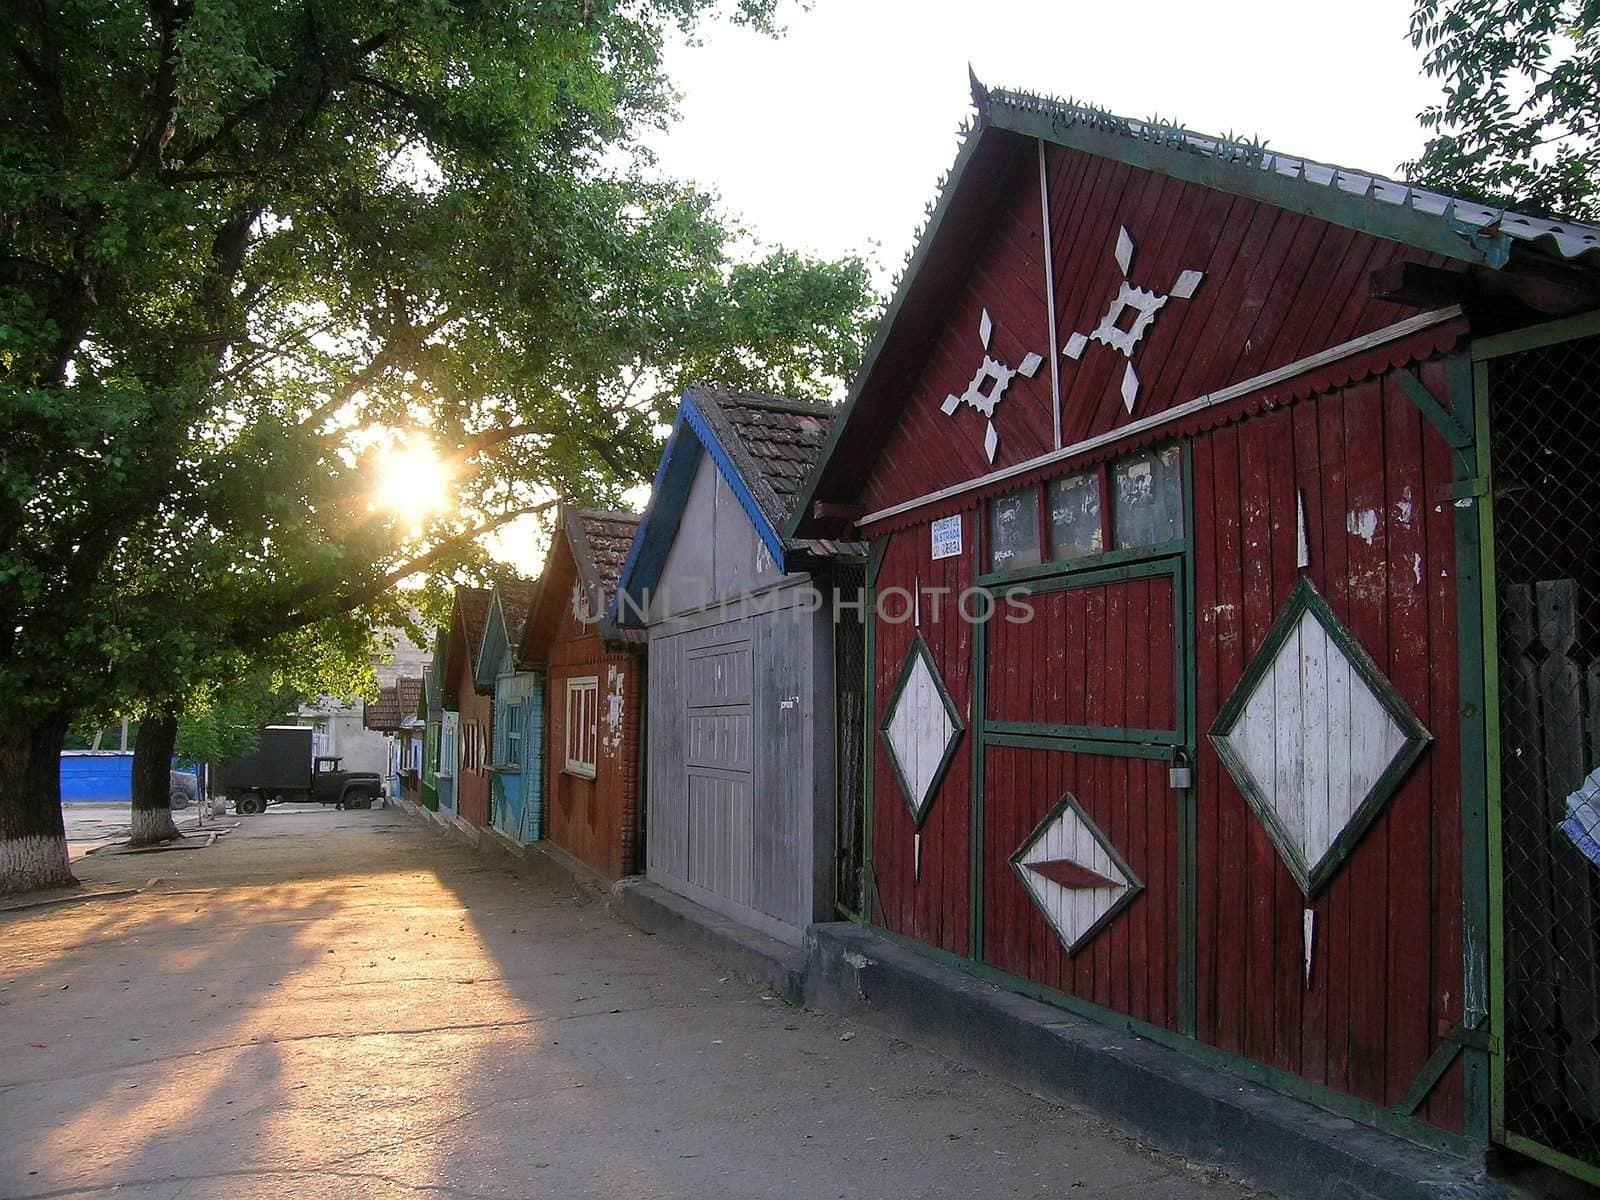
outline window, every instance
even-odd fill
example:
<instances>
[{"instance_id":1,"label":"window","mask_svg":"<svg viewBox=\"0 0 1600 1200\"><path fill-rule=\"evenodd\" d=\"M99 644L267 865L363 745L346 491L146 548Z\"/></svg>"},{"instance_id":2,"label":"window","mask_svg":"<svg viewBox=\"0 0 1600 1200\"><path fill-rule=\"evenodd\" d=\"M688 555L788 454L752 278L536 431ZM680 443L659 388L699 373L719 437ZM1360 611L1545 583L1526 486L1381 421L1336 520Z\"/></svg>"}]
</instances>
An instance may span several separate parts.
<instances>
[{"instance_id":1,"label":"window","mask_svg":"<svg viewBox=\"0 0 1600 1200\"><path fill-rule=\"evenodd\" d=\"M1047 487L1046 498L1050 535L1050 558L1055 561L1063 561L1099 553L1105 549L1104 543L1098 472L1087 472L1052 481Z\"/></svg>"},{"instance_id":2,"label":"window","mask_svg":"<svg viewBox=\"0 0 1600 1200\"><path fill-rule=\"evenodd\" d=\"M994 570L1011 570L1038 565L1042 561L1037 492L1030 489L998 498L991 503L989 513L990 567Z\"/></svg>"},{"instance_id":3,"label":"window","mask_svg":"<svg viewBox=\"0 0 1600 1200\"><path fill-rule=\"evenodd\" d=\"M565 739L566 737L565 769L568 773L593 778L596 772L597 721L598 713L598 678L591 676L567 680Z\"/></svg>"},{"instance_id":4,"label":"window","mask_svg":"<svg viewBox=\"0 0 1600 1200\"><path fill-rule=\"evenodd\" d=\"M1101 467L1052 480L1042 488L1031 488L993 499L988 506L988 569L998 573L1089 558L1108 552L1168 547L1184 538L1182 445L1173 444L1153 450L1143 450ZM1039 520L1041 499L1045 521Z\"/></svg>"},{"instance_id":5,"label":"window","mask_svg":"<svg viewBox=\"0 0 1600 1200\"><path fill-rule=\"evenodd\" d=\"M521 749L521 736L522 706L518 704L508 705L505 714L506 763L519 768L522 764Z\"/></svg>"},{"instance_id":6,"label":"window","mask_svg":"<svg viewBox=\"0 0 1600 1200\"><path fill-rule=\"evenodd\" d=\"M1182 496L1180 483L1181 453L1176 444L1158 450L1137 454L1116 463L1112 471L1113 519L1117 548L1125 549L1173 541L1183 537Z\"/></svg>"},{"instance_id":7,"label":"window","mask_svg":"<svg viewBox=\"0 0 1600 1200\"><path fill-rule=\"evenodd\" d=\"M462 769L481 774L485 769L487 747L483 724L475 719L463 723L461 728L462 748Z\"/></svg>"}]
</instances>

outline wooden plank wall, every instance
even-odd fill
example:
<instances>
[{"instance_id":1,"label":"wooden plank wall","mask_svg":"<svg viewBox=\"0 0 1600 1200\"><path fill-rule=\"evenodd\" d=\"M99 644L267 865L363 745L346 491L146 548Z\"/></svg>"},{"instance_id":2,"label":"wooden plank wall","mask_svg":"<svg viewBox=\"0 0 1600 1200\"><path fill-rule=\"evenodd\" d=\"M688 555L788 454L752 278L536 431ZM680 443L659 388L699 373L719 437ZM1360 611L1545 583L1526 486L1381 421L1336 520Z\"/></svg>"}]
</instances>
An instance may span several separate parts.
<instances>
[{"instance_id":1,"label":"wooden plank wall","mask_svg":"<svg viewBox=\"0 0 1600 1200\"><path fill-rule=\"evenodd\" d=\"M1176 611L1172 578L1162 577L1094 585L1032 595L1026 601L1034 613L1032 621L1012 623L1003 615L990 626L987 655L992 666L987 701L990 720L1174 731L1177 717L1175 698L1174 621L1183 615Z\"/></svg>"},{"instance_id":2,"label":"wooden plank wall","mask_svg":"<svg viewBox=\"0 0 1600 1200\"><path fill-rule=\"evenodd\" d=\"M1209 728L1302 572L1297 567L1297 495L1304 499L1311 579L1435 739L1340 871L1314 900L1307 901L1208 743L1202 741L1198 763L1197 1020L1200 1039L1383 1106L1398 1103L1461 1008L1461 894L1454 514L1447 496L1452 470L1446 446L1394 383L1374 379L1200 436L1194 442L1199 729ZM1446 1128L1460 1128L1462 1095L1459 1063L1442 1080L1419 1115ZM1424 366L1422 380L1437 395L1447 394L1443 365L1437 360ZM1314 912L1311 978L1307 985L1303 965L1304 913Z\"/></svg>"},{"instance_id":3,"label":"wooden plank wall","mask_svg":"<svg viewBox=\"0 0 1600 1200\"><path fill-rule=\"evenodd\" d=\"M777 921L783 934L796 939L829 896L815 887L818 862L831 863L830 826L823 818L832 801L830 766L813 733L820 726L831 731L831 671L819 673L815 642L826 634L826 614L807 614L791 606L787 595L782 608L672 633L670 625L652 630L650 656L648 872L654 880L736 918Z\"/></svg>"},{"instance_id":4,"label":"wooden plank wall","mask_svg":"<svg viewBox=\"0 0 1600 1200\"><path fill-rule=\"evenodd\" d=\"M1107 346L1091 343L1079 360L1059 360L1063 444L1113 429L1414 315L1415 310L1370 297L1370 272L1397 260L1437 262L1422 252L1261 203L1062 147L1047 146L1045 160L1049 187L1058 346L1095 328L1123 278L1113 253L1120 228L1134 239L1131 282L1165 294L1183 270L1202 270L1204 278L1192 299L1170 298L1139 345L1133 360L1141 383L1133 414L1124 409L1119 386L1127 359ZM999 449L992 465L983 455L984 417L967 405L946 417L939 406L948 394L961 395L983 355L977 327L986 308L993 322L992 353L1013 367L1030 351L1049 356L1039 176L1030 165L1009 192L1010 202L995 211L988 240L940 328L928 330L931 349L920 375L880 400L893 417L884 422L858 498L870 511L898 503L1055 449L1048 366L1012 382L995 413ZM921 511L902 523L919 522L939 513Z\"/></svg>"},{"instance_id":5,"label":"wooden plank wall","mask_svg":"<svg viewBox=\"0 0 1600 1200\"><path fill-rule=\"evenodd\" d=\"M886 616L915 615L909 596L915 588L946 589L942 596L922 595L920 628L909 619L897 623L880 617L874 623L872 742L873 796L872 864L877 893L867 898L875 921L898 933L962 956L970 953L970 784L974 715L972 709L972 626L959 618L956 608L961 593L974 584L972 549L976 535L975 512L962 513L964 555L933 561L927 526L902 531L888 541L874 591L881 597L890 588L906 589L907 599L892 595L882 603ZM904 794L890 764L880 726L916 632L922 636L966 730L922 823L919 855L916 828Z\"/></svg>"}]
</instances>

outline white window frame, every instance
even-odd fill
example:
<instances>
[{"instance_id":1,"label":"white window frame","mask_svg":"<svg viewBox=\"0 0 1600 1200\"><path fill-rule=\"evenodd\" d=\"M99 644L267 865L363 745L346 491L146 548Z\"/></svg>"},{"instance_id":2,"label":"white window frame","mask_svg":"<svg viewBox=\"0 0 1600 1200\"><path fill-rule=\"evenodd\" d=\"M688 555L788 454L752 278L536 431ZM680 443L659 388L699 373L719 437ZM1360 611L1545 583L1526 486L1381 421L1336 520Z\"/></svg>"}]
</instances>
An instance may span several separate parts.
<instances>
[{"instance_id":1,"label":"white window frame","mask_svg":"<svg viewBox=\"0 0 1600 1200\"><path fill-rule=\"evenodd\" d=\"M591 779L596 776L598 716L598 676L569 677L566 683L565 757L563 769L566 773Z\"/></svg>"},{"instance_id":2,"label":"white window frame","mask_svg":"<svg viewBox=\"0 0 1600 1200\"><path fill-rule=\"evenodd\" d=\"M506 740L506 760L508 765L514 765L520 770L522 763L522 740L521 725L523 717L523 707L520 702L507 705L505 710L506 716L505 736Z\"/></svg>"}]
</instances>

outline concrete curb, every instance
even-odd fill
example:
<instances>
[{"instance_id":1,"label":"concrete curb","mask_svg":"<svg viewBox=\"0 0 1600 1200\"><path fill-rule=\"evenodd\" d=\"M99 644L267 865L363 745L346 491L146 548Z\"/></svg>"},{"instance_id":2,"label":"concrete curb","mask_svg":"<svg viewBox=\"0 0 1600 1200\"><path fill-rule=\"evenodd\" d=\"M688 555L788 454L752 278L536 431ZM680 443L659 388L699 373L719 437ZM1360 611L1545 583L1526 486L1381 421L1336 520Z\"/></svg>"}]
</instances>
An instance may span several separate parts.
<instances>
[{"instance_id":1,"label":"concrete curb","mask_svg":"<svg viewBox=\"0 0 1600 1200\"><path fill-rule=\"evenodd\" d=\"M807 964L806 952L743 926L638 876L619 881L611 890L611 911L630 923L695 950L732 971L769 987L788 1004L799 1006L804 998Z\"/></svg>"},{"instance_id":2,"label":"concrete curb","mask_svg":"<svg viewBox=\"0 0 1600 1200\"><path fill-rule=\"evenodd\" d=\"M808 932L807 1004L855 1016L909 1041L967 1061L1037 1095L1090 1109L1154 1147L1214 1166L1253 1185L1291 1196L1423 1200L1505 1197L1510 1194L1480 1167L1409 1143L1203 1065L1178 1052L982 982L850 923L815 925Z\"/></svg>"},{"instance_id":3,"label":"concrete curb","mask_svg":"<svg viewBox=\"0 0 1600 1200\"><path fill-rule=\"evenodd\" d=\"M904 1040L950 1056L1046 1099L1088 1109L1155 1148L1213 1167L1249 1184L1287 1196L1355 1200L1500 1200L1512 1194L1480 1166L1417 1146L1201 1064L1178 1052L978 980L851 923L812 925L801 951L636 877L614 885L611 908L620 918L706 955L726 968L773 988L785 1001L855 1018Z\"/></svg>"},{"instance_id":4,"label":"concrete curb","mask_svg":"<svg viewBox=\"0 0 1600 1200\"><path fill-rule=\"evenodd\" d=\"M131 896L139 894L145 889L137 887L95 890L85 890L70 894L51 895L33 899L0 902L0 914L56 906L78 904L98 900Z\"/></svg>"}]
</instances>

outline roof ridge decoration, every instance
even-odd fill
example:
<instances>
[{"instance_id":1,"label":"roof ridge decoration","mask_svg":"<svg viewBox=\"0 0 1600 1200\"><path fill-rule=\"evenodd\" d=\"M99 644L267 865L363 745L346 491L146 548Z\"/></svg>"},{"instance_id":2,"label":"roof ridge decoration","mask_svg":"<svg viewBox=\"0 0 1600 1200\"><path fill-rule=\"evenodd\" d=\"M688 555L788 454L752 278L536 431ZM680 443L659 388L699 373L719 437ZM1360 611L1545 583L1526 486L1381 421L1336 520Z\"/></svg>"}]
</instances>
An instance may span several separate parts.
<instances>
[{"instance_id":1,"label":"roof ridge decoration","mask_svg":"<svg viewBox=\"0 0 1600 1200\"><path fill-rule=\"evenodd\" d=\"M1419 216L1437 228L1455 247L1440 252L1498 269L1507 265L1514 240L1532 243L1565 259L1585 258L1600 266L1600 226L1522 213L1414 185L1373 171L1355 169L1269 149L1266 139L1201 134L1157 116L1144 120L1122 116L1078 100L1000 89L985 90L980 116L1012 129L1003 116L995 122L995 108L1016 113L1030 124L1046 119L1053 139L1070 145L1073 130L1104 134L1226 166L1243 167L1292 187L1297 184L1330 197L1337 195ZM1418 244L1400 232L1377 233Z\"/></svg>"},{"instance_id":2,"label":"roof ridge decoration","mask_svg":"<svg viewBox=\"0 0 1600 1200\"><path fill-rule=\"evenodd\" d=\"M971 182L969 169L991 129L1032 138L1285 209L1462 262L1498 270L1509 264L1514 248L1600 270L1600 227L1512 212L1364 172L1273 151L1259 137L1201 135L1159 116L1140 121L1073 99L988 88L970 74L975 112L957 129L958 149L953 165L940 175L902 266L892 280L890 298L856 376L783 532L786 538L798 537L826 471L885 350L894 345L894 331L959 193Z\"/></svg>"}]
</instances>

